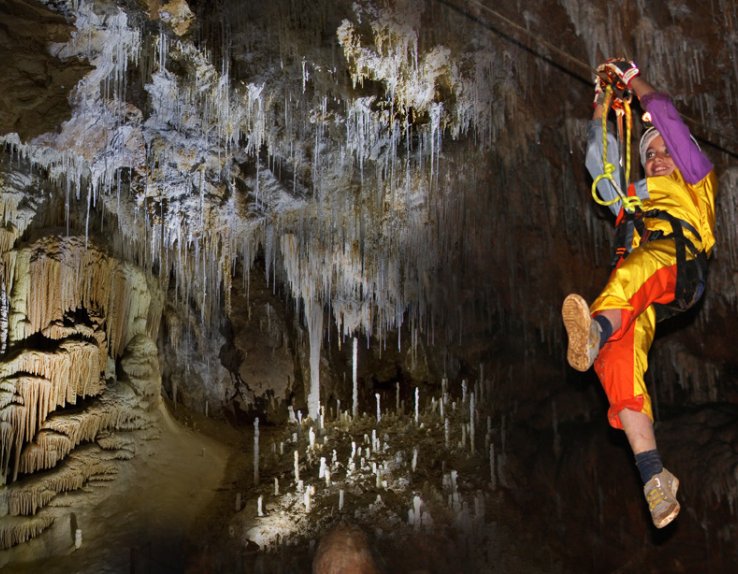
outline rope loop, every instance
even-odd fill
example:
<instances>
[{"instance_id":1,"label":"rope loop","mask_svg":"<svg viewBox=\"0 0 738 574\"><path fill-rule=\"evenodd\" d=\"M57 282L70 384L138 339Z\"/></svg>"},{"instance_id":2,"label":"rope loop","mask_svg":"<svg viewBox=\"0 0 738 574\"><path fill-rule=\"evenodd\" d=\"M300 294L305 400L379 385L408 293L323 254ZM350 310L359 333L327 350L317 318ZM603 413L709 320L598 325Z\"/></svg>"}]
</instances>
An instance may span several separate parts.
<instances>
[{"instance_id":1,"label":"rope loop","mask_svg":"<svg viewBox=\"0 0 738 574\"><path fill-rule=\"evenodd\" d=\"M632 114L630 104L631 96L613 98L613 88L607 84L604 95L602 121L602 151L603 172L593 180L591 190L594 201L600 205L609 206L621 201L626 212L631 213L642 207L640 198L636 196L628 196L622 189L614 177L617 167L607 160L608 143L607 138L607 118L610 108L614 109L618 115L619 139L625 140L626 148L625 160L626 186L628 181L627 176L631 170L631 144ZM609 180L618 195L611 200L605 200L600 197L597 191L597 184L603 180ZM626 122L626 133L623 137L621 123L624 115Z\"/></svg>"}]
</instances>

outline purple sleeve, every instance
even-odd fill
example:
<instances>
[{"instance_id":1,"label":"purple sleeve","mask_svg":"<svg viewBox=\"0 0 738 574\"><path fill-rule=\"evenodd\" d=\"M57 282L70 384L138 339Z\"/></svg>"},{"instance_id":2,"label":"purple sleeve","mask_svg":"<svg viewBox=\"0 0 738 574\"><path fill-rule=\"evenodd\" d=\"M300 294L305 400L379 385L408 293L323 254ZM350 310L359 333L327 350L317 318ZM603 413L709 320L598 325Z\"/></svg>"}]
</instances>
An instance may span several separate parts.
<instances>
[{"instance_id":1,"label":"purple sleeve","mask_svg":"<svg viewBox=\"0 0 738 574\"><path fill-rule=\"evenodd\" d=\"M663 138L671 156L687 182L693 184L701 180L713 169L713 165L696 144L690 137L689 129L683 121L668 95L663 93L653 92L640 99L640 103L651 115L652 122Z\"/></svg>"}]
</instances>

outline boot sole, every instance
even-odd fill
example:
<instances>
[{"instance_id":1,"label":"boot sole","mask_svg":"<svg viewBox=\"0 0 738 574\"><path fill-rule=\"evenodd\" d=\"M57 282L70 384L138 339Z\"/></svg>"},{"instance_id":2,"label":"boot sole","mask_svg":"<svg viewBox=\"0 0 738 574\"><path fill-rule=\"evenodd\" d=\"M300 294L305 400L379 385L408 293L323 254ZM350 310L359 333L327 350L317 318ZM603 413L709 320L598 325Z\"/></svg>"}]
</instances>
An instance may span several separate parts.
<instances>
[{"instance_id":1,"label":"boot sole","mask_svg":"<svg viewBox=\"0 0 738 574\"><path fill-rule=\"evenodd\" d=\"M590 326L592 321L588 305L580 295L570 294L565 299L562 306L562 317L567 334L568 340L567 360L571 367L582 372L587 371L591 365L589 357L589 340Z\"/></svg>"},{"instance_id":2,"label":"boot sole","mask_svg":"<svg viewBox=\"0 0 738 574\"><path fill-rule=\"evenodd\" d=\"M659 529L663 528L671 523L678 515L680 511L680 505L677 501L676 505L670 513L657 522L654 522L655 527Z\"/></svg>"}]
</instances>

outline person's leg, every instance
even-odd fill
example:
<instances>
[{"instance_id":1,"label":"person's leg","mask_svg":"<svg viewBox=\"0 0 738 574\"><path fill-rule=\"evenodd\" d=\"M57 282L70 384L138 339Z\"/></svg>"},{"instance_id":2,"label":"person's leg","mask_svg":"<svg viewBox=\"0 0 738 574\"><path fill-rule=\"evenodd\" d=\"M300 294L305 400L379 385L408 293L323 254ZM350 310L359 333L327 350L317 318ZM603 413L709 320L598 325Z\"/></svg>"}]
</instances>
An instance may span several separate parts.
<instances>
[{"instance_id":1,"label":"person's leg","mask_svg":"<svg viewBox=\"0 0 738 574\"><path fill-rule=\"evenodd\" d=\"M567 334L567 359L571 367L585 372L591 367L604 344L610 339L618 339L630 330L632 323L654 303L669 303L673 301L676 284L676 255L673 241L662 240L650 243L635 249L612 273L604 289L590 307L579 294L570 294L564 300L562 307L562 317Z\"/></svg>"},{"instance_id":2,"label":"person's leg","mask_svg":"<svg viewBox=\"0 0 738 574\"><path fill-rule=\"evenodd\" d=\"M631 448L635 456L636 464L644 486L644 495L648 504L654 525L658 528L662 528L674 520L680 512L680 505L676 497L679 484L679 480L663 466L656 442L652 421L646 414L628 409L619 412L619 417Z\"/></svg>"},{"instance_id":3,"label":"person's leg","mask_svg":"<svg viewBox=\"0 0 738 574\"><path fill-rule=\"evenodd\" d=\"M613 271L601 293L591 305L591 313L593 317L601 316L607 319L612 325L612 338L617 339L629 330L632 322L655 303L668 304L674 301L677 275L676 262L676 251L672 240L660 240L643 245L636 249Z\"/></svg>"},{"instance_id":4,"label":"person's leg","mask_svg":"<svg viewBox=\"0 0 738 574\"><path fill-rule=\"evenodd\" d=\"M613 339L604 346L595 363L595 369L602 383L611 405L607 415L611 425L624 431L635 458L635 462L644 486L644 494L655 526L660 529L673 521L681 509L676 497L679 481L663 466L657 446L652 418L651 401L645 386L644 377L647 366L647 354L655 334L655 310L651 307L641 314L622 335L619 339Z\"/></svg>"},{"instance_id":5,"label":"person's leg","mask_svg":"<svg viewBox=\"0 0 738 574\"><path fill-rule=\"evenodd\" d=\"M621 326L621 318L622 314L620 309L607 309L598 313L598 315L608 320L611 326L611 332L615 332L619 330Z\"/></svg>"},{"instance_id":6,"label":"person's leg","mask_svg":"<svg viewBox=\"0 0 738 574\"><path fill-rule=\"evenodd\" d=\"M628 441L634 455L657 449L653 424L649 416L644 413L625 408L619 414L619 418Z\"/></svg>"}]
</instances>

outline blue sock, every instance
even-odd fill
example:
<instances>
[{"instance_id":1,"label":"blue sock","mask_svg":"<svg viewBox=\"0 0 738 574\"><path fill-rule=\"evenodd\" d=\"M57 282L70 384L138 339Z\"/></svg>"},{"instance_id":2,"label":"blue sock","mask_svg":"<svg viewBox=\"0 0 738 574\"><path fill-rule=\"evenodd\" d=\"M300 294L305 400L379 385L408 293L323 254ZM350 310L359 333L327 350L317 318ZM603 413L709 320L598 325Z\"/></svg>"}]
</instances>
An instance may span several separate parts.
<instances>
[{"instance_id":1,"label":"blue sock","mask_svg":"<svg viewBox=\"0 0 738 574\"><path fill-rule=\"evenodd\" d=\"M658 450L654 449L655 450L646 451L635 455L636 464L642 480L644 484L654 476L663 470L663 465Z\"/></svg>"},{"instance_id":2,"label":"blue sock","mask_svg":"<svg viewBox=\"0 0 738 574\"><path fill-rule=\"evenodd\" d=\"M612 335L613 329L611 322L608 319L601 315L597 315L593 317L593 320L599 324L601 328L600 349L601 349L610 337Z\"/></svg>"}]
</instances>

